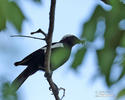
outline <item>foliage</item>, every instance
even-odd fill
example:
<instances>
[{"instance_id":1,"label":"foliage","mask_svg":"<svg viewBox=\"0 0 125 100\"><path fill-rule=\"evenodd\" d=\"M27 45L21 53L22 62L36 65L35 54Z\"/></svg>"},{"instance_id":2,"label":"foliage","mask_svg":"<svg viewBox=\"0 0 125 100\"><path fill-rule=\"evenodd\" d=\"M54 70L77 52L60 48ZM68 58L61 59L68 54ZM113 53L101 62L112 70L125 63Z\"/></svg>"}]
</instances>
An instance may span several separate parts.
<instances>
[{"instance_id":1,"label":"foliage","mask_svg":"<svg viewBox=\"0 0 125 100\"><path fill-rule=\"evenodd\" d=\"M117 98L118 99L122 97L123 96L125 96L125 88L123 89L118 93Z\"/></svg>"},{"instance_id":2,"label":"foliage","mask_svg":"<svg viewBox=\"0 0 125 100\"><path fill-rule=\"evenodd\" d=\"M20 8L18 4L19 0L0 0L0 31L7 29L7 22L10 22L15 28L18 32L21 32L22 30L23 21L27 18L24 15L24 14ZM18 97L17 93L14 92L14 87L11 87L10 82L3 82L7 79L5 77L1 79L0 77L0 100L17 100L19 99L19 95ZM31 0L36 3L41 3L42 0Z\"/></svg>"},{"instance_id":3,"label":"foliage","mask_svg":"<svg viewBox=\"0 0 125 100\"><path fill-rule=\"evenodd\" d=\"M14 88L12 87L10 87L10 83L8 82L2 82L0 85L0 93L1 97L0 95L0 100L18 100L18 95L14 92Z\"/></svg>"},{"instance_id":4,"label":"foliage","mask_svg":"<svg viewBox=\"0 0 125 100\"><path fill-rule=\"evenodd\" d=\"M79 66L82 62L82 60L85 54L86 50L87 49L83 47L79 49L75 55L75 56L74 60L72 64L72 68L76 70L77 66Z\"/></svg>"},{"instance_id":5,"label":"foliage","mask_svg":"<svg viewBox=\"0 0 125 100\"><path fill-rule=\"evenodd\" d=\"M104 41L104 43L103 48L99 48L99 49L94 46L92 47L96 48L96 50L98 62L99 71L100 71L98 75L104 76L105 78L105 82L109 87L117 83L123 78L124 78L125 72L125 58L123 55L125 55L125 24L121 25L120 24L121 22L125 20L125 12L124 14L125 8L125 4L119 0L110 0L109 4L112 6L112 9L109 11L104 10L100 5L97 6L90 20L83 25L83 30L81 34L81 37L87 39L89 42L94 43L94 41L98 38L99 38L103 37ZM78 62L77 61L80 63L84 60L84 56L86 53L87 52L83 53L83 51L79 49L76 54L74 59L73 64L73 68L79 65L80 64L74 63L74 62ZM122 71L120 73L119 77L111 77L113 67L116 63L119 67L122 67ZM98 26L99 21L100 22L102 22L105 24L102 26ZM80 59L79 61L76 59L79 57L81 58L81 55L78 54L83 54L82 60ZM91 46L90 45L87 49L87 50L90 49ZM122 96L124 92L124 96L125 95L124 91L123 93L122 91ZM106 30L101 30L104 28ZM121 96L120 94L118 97ZM123 26L123 28L120 27ZM121 55L123 56L119 56L119 55ZM122 52L119 51L121 50ZM107 0L103 0L105 1ZM114 82L113 80L114 78Z\"/></svg>"},{"instance_id":6,"label":"foliage","mask_svg":"<svg viewBox=\"0 0 125 100\"><path fill-rule=\"evenodd\" d=\"M7 27L7 22L8 22L12 23L15 28L18 32L21 32L22 30L22 26L23 22L26 18L24 15L24 14L17 3L20 1L16 1L16 2L13 0L0 0L0 31L6 29L7 28L6 25ZM32 1L37 3L41 3L41 0L32 0Z\"/></svg>"},{"instance_id":7,"label":"foliage","mask_svg":"<svg viewBox=\"0 0 125 100\"><path fill-rule=\"evenodd\" d=\"M0 0L0 31L6 28L7 21L11 22L20 33L22 28L22 23L25 18L22 12L16 3L12 1L11 2L7 0Z\"/></svg>"}]
</instances>

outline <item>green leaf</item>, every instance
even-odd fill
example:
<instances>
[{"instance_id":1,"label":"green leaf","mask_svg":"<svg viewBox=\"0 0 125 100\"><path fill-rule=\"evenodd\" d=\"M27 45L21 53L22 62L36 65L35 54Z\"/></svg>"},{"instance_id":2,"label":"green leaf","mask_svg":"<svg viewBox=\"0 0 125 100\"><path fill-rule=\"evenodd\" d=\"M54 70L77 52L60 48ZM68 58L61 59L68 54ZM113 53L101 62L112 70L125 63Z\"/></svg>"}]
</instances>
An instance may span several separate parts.
<instances>
[{"instance_id":1,"label":"green leaf","mask_svg":"<svg viewBox=\"0 0 125 100\"><path fill-rule=\"evenodd\" d=\"M16 3L12 1L10 3L10 0L0 0L0 31L6 28L6 22L8 21L12 23L18 31L19 32L21 32L22 28L22 24L25 18L24 15L17 4Z\"/></svg>"},{"instance_id":2,"label":"green leaf","mask_svg":"<svg viewBox=\"0 0 125 100\"><path fill-rule=\"evenodd\" d=\"M105 36L105 40L106 39L104 48L101 50L97 50L98 59L99 63L99 68L103 76L104 74L105 78L105 79L108 86L111 86L114 82L113 83L110 79L110 75L112 67L112 66L114 63L115 58L117 57L116 53L116 49L119 45L121 41L121 39L123 36L124 31L121 31L117 28L119 30L115 30L115 31L108 29L109 30L105 32L108 32L104 34L108 34ZM115 34L112 34L112 31L114 32L113 33Z\"/></svg>"},{"instance_id":3,"label":"green leaf","mask_svg":"<svg viewBox=\"0 0 125 100\"><path fill-rule=\"evenodd\" d=\"M116 56L115 50L114 52L112 49L108 49L106 48L102 50L98 50L97 53L98 57L98 61L99 67L101 74L105 76L105 80L108 86L111 86L112 84L112 82L110 80L110 74L112 65L114 60Z\"/></svg>"},{"instance_id":4,"label":"green leaf","mask_svg":"<svg viewBox=\"0 0 125 100\"><path fill-rule=\"evenodd\" d=\"M13 86L12 88L9 82L5 82L1 84L3 85L0 87L2 87L0 91L1 92L1 96L2 100L18 100L18 96L14 90Z\"/></svg>"},{"instance_id":5,"label":"green leaf","mask_svg":"<svg viewBox=\"0 0 125 100\"><path fill-rule=\"evenodd\" d=\"M86 52L86 49L87 48L83 47L79 49L78 50L75 55L74 59L72 63L72 67L73 69L77 69L78 67L82 62Z\"/></svg>"},{"instance_id":6,"label":"green leaf","mask_svg":"<svg viewBox=\"0 0 125 100\"><path fill-rule=\"evenodd\" d=\"M20 9L15 2L10 2L8 6L7 20L8 19L12 24L13 22L13 24L20 33L22 29L22 24L25 17L24 16Z\"/></svg>"},{"instance_id":7,"label":"green leaf","mask_svg":"<svg viewBox=\"0 0 125 100\"><path fill-rule=\"evenodd\" d=\"M116 98L119 99L124 96L125 96L125 88L123 89L118 93Z\"/></svg>"},{"instance_id":8,"label":"green leaf","mask_svg":"<svg viewBox=\"0 0 125 100\"><path fill-rule=\"evenodd\" d=\"M121 47L125 47L125 32L124 32L120 42L120 45Z\"/></svg>"},{"instance_id":9,"label":"green leaf","mask_svg":"<svg viewBox=\"0 0 125 100\"><path fill-rule=\"evenodd\" d=\"M3 30L6 28L6 19L1 14L1 13L0 13L0 31ZM1 10L1 9L0 9ZM1 11L0 12L1 12Z\"/></svg>"},{"instance_id":10,"label":"green leaf","mask_svg":"<svg viewBox=\"0 0 125 100\"><path fill-rule=\"evenodd\" d=\"M6 6L8 2L6 1L8 0L0 0L0 31L6 28L6 15L5 17L6 10Z\"/></svg>"},{"instance_id":11,"label":"green leaf","mask_svg":"<svg viewBox=\"0 0 125 100\"><path fill-rule=\"evenodd\" d=\"M82 37L87 39L89 41L93 41L95 37L96 28L99 17L101 17L106 16L106 12L101 6L97 6L97 7L95 11L90 20L83 25L83 28Z\"/></svg>"},{"instance_id":12,"label":"green leaf","mask_svg":"<svg viewBox=\"0 0 125 100\"><path fill-rule=\"evenodd\" d=\"M122 71L121 71L120 75L116 81L117 82L121 80L125 75L125 53L122 57L120 65L122 67Z\"/></svg>"},{"instance_id":13,"label":"green leaf","mask_svg":"<svg viewBox=\"0 0 125 100\"><path fill-rule=\"evenodd\" d=\"M123 4L117 0L112 0L111 2L112 8L113 9L107 12L106 11L102 11L102 13L101 13L96 17L102 16L104 17L106 24L106 29L104 35L105 42L104 46L105 47L100 50L97 50L98 59L99 67L101 74L105 76L105 80L108 86L111 86L114 82L113 83L110 79L110 75L112 67L112 66L114 63L115 58L117 57L116 53L116 49L122 42L122 46L124 42L123 43L124 39L123 39L124 37L124 33L125 31L121 31L118 26L118 25L121 20L125 18L125 15L123 13L125 10L125 6L123 6ZM102 9L97 7L96 9ZM124 73L123 71L122 75ZM98 11L97 13L99 13ZM96 18L95 20L97 20Z\"/></svg>"}]
</instances>

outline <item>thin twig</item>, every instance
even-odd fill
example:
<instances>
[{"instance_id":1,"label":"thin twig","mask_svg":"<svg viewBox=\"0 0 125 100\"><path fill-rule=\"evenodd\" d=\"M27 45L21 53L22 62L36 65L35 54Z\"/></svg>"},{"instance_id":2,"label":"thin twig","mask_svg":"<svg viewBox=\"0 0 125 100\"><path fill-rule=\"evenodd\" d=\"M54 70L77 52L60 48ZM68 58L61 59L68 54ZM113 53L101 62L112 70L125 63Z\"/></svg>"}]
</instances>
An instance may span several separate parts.
<instances>
[{"instance_id":1,"label":"thin twig","mask_svg":"<svg viewBox=\"0 0 125 100\"><path fill-rule=\"evenodd\" d=\"M23 37L35 39L41 40L45 40L45 38L39 38L30 36L20 35L13 35L9 37Z\"/></svg>"},{"instance_id":2,"label":"thin twig","mask_svg":"<svg viewBox=\"0 0 125 100\"><path fill-rule=\"evenodd\" d=\"M49 16L49 25L47 38L46 43L47 43L47 47L45 59L45 64L44 65L46 66L46 70L45 74L49 74L46 76L47 80L48 81L54 95L56 100L60 100L59 96L58 95L58 88L55 88L56 85L55 84L52 79L52 77L50 77L51 72L50 67L50 63L51 49L52 38L53 34L54 26L54 20L55 12L56 0L51 0L51 4Z\"/></svg>"},{"instance_id":3,"label":"thin twig","mask_svg":"<svg viewBox=\"0 0 125 100\"><path fill-rule=\"evenodd\" d=\"M63 94L60 100L62 100L65 96L65 89L61 87L60 86L59 91L62 90L63 90Z\"/></svg>"},{"instance_id":4,"label":"thin twig","mask_svg":"<svg viewBox=\"0 0 125 100\"><path fill-rule=\"evenodd\" d=\"M31 31L31 35L38 33L42 33L45 37L47 36L45 32L41 29L36 30L38 31L32 32Z\"/></svg>"}]
</instances>

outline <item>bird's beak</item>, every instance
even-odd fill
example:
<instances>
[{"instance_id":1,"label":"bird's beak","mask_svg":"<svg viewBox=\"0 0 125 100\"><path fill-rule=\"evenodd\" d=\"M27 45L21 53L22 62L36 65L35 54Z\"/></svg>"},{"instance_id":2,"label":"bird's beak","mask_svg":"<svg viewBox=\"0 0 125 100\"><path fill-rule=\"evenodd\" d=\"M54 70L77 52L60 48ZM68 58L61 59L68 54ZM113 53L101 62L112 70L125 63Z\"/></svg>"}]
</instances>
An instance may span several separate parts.
<instances>
[{"instance_id":1,"label":"bird's beak","mask_svg":"<svg viewBox=\"0 0 125 100\"><path fill-rule=\"evenodd\" d=\"M81 40L78 38L76 39L75 40L75 44L85 44L85 40Z\"/></svg>"},{"instance_id":2,"label":"bird's beak","mask_svg":"<svg viewBox=\"0 0 125 100\"><path fill-rule=\"evenodd\" d=\"M79 38L78 43L80 44L84 44L85 42L85 40L80 40Z\"/></svg>"},{"instance_id":3,"label":"bird's beak","mask_svg":"<svg viewBox=\"0 0 125 100\"><path fill-rule=\"evenodd\" d=\"M82 44L85 44L85 40L80 40L81 45Z\"/></svg>"}]
</instances>

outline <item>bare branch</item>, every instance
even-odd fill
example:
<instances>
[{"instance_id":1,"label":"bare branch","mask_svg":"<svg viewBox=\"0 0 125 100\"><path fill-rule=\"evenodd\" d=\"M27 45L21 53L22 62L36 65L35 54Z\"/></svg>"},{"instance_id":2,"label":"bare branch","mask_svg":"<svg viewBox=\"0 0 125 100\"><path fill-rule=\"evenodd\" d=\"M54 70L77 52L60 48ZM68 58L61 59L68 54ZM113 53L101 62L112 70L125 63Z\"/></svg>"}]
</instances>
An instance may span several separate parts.
<instances>
[{"instance_id":1,"label":"bare branch","mask_svg":"<svg viewBox=\"0 0 125 100\"><path fill-rule=\"evenodd\" d=\"M59 91L57 86L53 81L51 76L50 63L51 49L51 47L52 39L54 27L54 22L55 12L56 0L51 0L51 4L49 16L49 25L47 39L46 38L47 47L45 59L45 64L44 65L46 66L46 70L45 74L47 75L45 75L50 86L54 95L56 100L60 100L59 95L58 97Z\"/></svg>"},{"instance_id":2,"label":"bare branch","mask_svg":"<svg viewBox=\"0 0 125 100\"><path fill-rule=\"evenodd\" d=\"M63 95L60 100L62 100L64 98L65 94L65 89L61 87L60 86L59 91L62 90L63 90Z\"/></svg>"},{"instance_id":3,"label":"bare branch","mask_svg":"<svg viewBox=\"0 0 125 100\"><path fill-rule=\"evenodd\" d=\"M38 31L32 32L31 31L31 35L38 33L42 33L45 37L47 36L45 32L41 29L36 30Z\"/></svg>"},{"instance_id":4,"label":"bare branch","mask_svg":"<svg viewBox=\"0 0 125 100\"><path fill-rule=\"evenodd\" d=\"M20 35L13 35L9 37L23 37L35 39L41 40L45 40L45 38L39 38L30 36Z\"/></svg>"}]
</instances>

